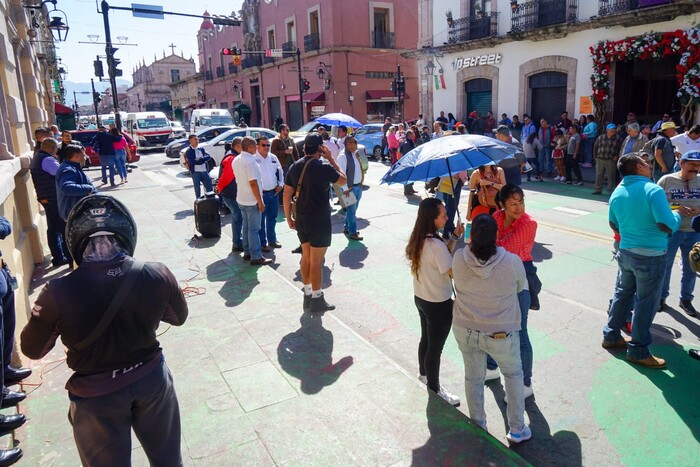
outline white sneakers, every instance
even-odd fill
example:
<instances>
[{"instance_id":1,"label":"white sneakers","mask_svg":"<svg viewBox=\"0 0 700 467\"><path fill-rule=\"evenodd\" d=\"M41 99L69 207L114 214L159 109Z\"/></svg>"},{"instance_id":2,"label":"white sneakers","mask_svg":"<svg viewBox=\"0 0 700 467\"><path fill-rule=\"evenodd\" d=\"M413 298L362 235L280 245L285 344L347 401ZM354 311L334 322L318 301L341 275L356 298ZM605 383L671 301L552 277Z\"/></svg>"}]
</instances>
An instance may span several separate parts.
<instances>
[{"instance_id":1,"label":"white sneakers","mask_svg":"<svg viewBox=\"0 0 700 467\"><path fill-rule=\"evenodd\" d=\"M486 382L493 380L499 379L500 377L500 372L498 368L491 370L487 368L486 372L485 381Z\"/></svg>"},{"instance_id":2,"label":"white sneakers","mask_svg":"<svg viewBox=\"0 0 700 467\"><path fill-rule=\"evenodd\" d=\"M526 399L534 395L534 392L532 386L524 386L524 399ZM506 395L504 398L504 402L507 404L508 403L507 394Z\"/></svg>"},{"instance_id":3,"label":"white sneakers","mask_svg":"<svg viewBox=\"0 0 700 467\"><path fill-rule=\"evenodd\" d=\"M440 389L437 394L442 398L448 403L453 406L456 407L460 405L460 401L459 397L446 391L443 387L440 387Z\"/></svg>"},{"instance_id":4,"label":"white sneakers","mask_svg":"<svg viewBox=\"0 0 700 467\"><path fill-rule=\"evenodd\" d=\"M507 434L506 437L509 441L517 444L531 439L532 435L531 430L528 425L524 425L524 426L521 430L517 431L510 430Z\"/></svg>"}]
</instances>

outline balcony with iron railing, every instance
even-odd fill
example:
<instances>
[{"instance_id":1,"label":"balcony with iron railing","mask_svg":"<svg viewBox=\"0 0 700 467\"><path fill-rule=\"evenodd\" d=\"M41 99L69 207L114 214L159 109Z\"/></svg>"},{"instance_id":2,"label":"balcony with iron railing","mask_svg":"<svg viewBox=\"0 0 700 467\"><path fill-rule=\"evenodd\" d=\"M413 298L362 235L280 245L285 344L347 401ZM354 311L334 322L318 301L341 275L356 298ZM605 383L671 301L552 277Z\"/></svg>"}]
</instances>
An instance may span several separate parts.
<instances>
[{"instance_id":1,"label":"balcony with iron railing","mask_svg":"<svg viewBox=\"0 0 700 467\"><path fill-rule=\"evenodd\" d=\"M228 67L229 74L237 74L238 72L238 67L232 63L230 63L229 62Z\"/></svg>"},{"instance_id":2,"label":"balcony with iron railing","mask_svg":"<svg viewBox=\"0 0 700 467\"><path fill-rule=\"evenodd\" d=\"M211 80L213 79L213 75L212 75L211 71L207 70L205 73L205 80Z\"/></svg>"},{"instance_id":3,"label":"balcony with iron railing","mask_svg":"<svg viewBox=\"0 0 700 467\"><path fill-rule=\"evenodd\" d=\"M454 21L448 32L448 43L452 44L489 37L493 37L498 35L498 12L492 12L488 13L478 13L472 17L460 18Z\"/></svg>"},{"instance_id":4,"label":"balcony with iron railing","mask_svg":"<svg viewBox=\"0 0 700 467\"><path fill-rule=\"evenodd\" d=\"M372 48L393 49L395 46L395 32L376 31L372 31L371 38L372 42L371 45Z\"/></svg>"},{"instance_id":5,"label":"balcony with iron railing","mask_svg":"<svg viewBox=\"0 0 700 467\"><path fill-rule=\"evenodd\" d=\"M221 78L225 76L225 71L223 66L218 66L216 69L216 76L217 78Z\"/></svg>"},{"instance_id":6,"label":"balcony with iron railing","mask_svg":"<svg viewBox=\"0 0 700 467\"><path fill-rule=\"evenodd\" d=\"M242 60L241 64L243 69L262 65L262 56L258 55L253 55L247 57Z\"/></svg>"},{"instance_id":7,"label":"balcony with iron railing","mask_svg":"<svg viewBox=\"0 0 700 467\"><path fill-rule=\"evenodd\" d=\"M599 9L598 14L601 16L609 16L633 11L644 8L661 5L673 3L673 0L599 0Z\"/></svg>"},{"instance_id":8,"label":"balcony with iron railing","mask_svg":"<svg viewBox=\"0 0 700 467\"><path fill-rule=\"evenodd\" d=\"M276 61L276 57L264 57L263 62L265 64L273 63Z\"/></svg>"},{"instance_id":9,"label":"balcony with iron railing","mask_svg":"<svg viewBox=\"0 0 700 467\"><path fill-rule=\"evenodd\" d=\"M295 52L297 47L295 41L289 41L282 44L282 50L286 52Z\"/></svg>"},{"instance_id":10,"label":"balcony with iron railing","mask_svg":"<svg viewBox=\"0 0 700 467\"><path fill-rule=\"evenodd\" d=\"M578 0L531 0L527 2L519 4L511 3L511 33L518 32L523 32L539 28L567 23L573 23L577 22Z\"/></svg>"},{"instance_id":11,"label":"balcony with iron railing","mask_svg":"<svg viewBox=\"0 0 700 467\"><path fill-rule=\"evenodd\" d=\"M304 51L307 52L321 49L320 48L320 33L313 33L308 35L304 36Z\"/></svg>"}]
</instances>

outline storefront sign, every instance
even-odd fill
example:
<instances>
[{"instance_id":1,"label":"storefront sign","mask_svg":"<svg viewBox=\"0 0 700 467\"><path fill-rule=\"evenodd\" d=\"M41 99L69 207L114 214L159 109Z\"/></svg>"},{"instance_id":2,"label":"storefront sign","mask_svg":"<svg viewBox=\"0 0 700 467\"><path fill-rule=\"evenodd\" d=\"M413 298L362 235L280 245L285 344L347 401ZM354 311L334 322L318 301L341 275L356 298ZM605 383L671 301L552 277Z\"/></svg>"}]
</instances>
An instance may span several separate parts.
<instances>
[{"instance_id":1,"label":"storefront sign","mask_svg":"<svg viewBox=\"0 0 700 467\"><path fill-rule=\"evenodd\" d=\"M458 70L471 67L486 65L490 65L497 64L501 62L502 55L499 53L495 54L487 54L479 56L470 57L464 58L460 57L452 61L452 65L454 70Z\"/></svg>"},{"instance_id":2,"label":"storefront sign","mask_svg":"<svg viewBox=\"0 0 700 467\"><path fill-rule=\"evenodd\" d=\"M581 96L580 99L579 108L579 112L586 115L594 113L593 112L593 103L590 97L591 96Z\"/></svg>"}]
</instances>

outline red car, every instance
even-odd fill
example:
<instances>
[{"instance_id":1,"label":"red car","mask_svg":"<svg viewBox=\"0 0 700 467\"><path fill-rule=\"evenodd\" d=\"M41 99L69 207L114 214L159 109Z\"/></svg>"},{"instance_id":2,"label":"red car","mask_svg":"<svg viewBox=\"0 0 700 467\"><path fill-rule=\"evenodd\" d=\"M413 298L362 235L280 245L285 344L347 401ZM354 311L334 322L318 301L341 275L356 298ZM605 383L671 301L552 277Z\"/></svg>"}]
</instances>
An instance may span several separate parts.
<instances>
[{"instance_id":1,"label":"red car","mask_svg":"<svg viewBox=\"0 0 700 467\"><path fill-rule=\"evenodd\" d=\"M78 130L76 131L70 131L73 140L80 142L85 147L85 151L88 156L88 162L86 163L86 167L93 166L101 167L99 157L90 145L94 137L98 132L98 130ZM137 153L137 148L135 143L128 135L124 134L123 135L127 142L131 153L131 157L128 161L128 163L134 163L139 161L140 157Z\"/></svg>"}]
</instances>

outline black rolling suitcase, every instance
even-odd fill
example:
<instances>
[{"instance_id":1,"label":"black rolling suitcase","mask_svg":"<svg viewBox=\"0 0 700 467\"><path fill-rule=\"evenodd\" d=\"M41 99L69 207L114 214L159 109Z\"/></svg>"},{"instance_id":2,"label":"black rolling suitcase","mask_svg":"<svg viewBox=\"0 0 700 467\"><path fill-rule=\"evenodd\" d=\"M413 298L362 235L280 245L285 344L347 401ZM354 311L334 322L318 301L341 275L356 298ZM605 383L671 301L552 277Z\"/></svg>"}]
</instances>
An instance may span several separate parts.
<instances>
[{"instance_id":1,"label":"black rolling suitcase","mask_svg":"<svg viewBox=\"0 0 700 467\"><path fill-rule=\"evenodd\" d=\"M217 195L206 195L196 200L194 204L194 213L196 229L200 232L203 237L208 238L221 237L221 221L219 211L219 203Z\"/></svg>"}]
</instances>

